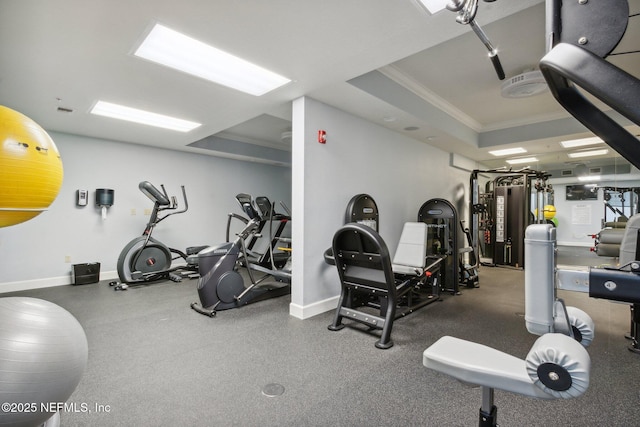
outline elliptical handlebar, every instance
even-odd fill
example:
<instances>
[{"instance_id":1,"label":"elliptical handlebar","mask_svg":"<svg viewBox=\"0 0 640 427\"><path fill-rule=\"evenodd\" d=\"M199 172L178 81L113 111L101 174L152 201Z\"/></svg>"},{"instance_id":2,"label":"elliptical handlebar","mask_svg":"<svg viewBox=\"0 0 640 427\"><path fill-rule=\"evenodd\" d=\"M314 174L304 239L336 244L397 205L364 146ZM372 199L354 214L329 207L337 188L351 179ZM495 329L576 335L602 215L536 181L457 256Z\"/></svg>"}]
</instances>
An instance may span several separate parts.
<instances>
[{"instance_id":1,"label":"elliptical handlebar","mask_svg":"<svg viewBox=\"0 0 640 427\"><path fill-rule=\"evenodd\" d=\"M228 213L228 218L226 232L226 242L230 242L230 234L231 222L233 218L237 219L244 223L245 225L248 224L249 220L242 216L238 214L234 213Z\"/></svg>"},{"instance_id":2,"label":"elliptical handlebar","mask_svg":"<svg viewBox=\"0 0 640 427\"><path fill-rule=\"evenodd\" d=\"M155 203L145 234L148 234L150 230L157 224L168 217L172 215L184 213L188 211L188 201L186 193L185 186L181 184L181 190L184 204L184 208L178 211L178 204L176 196L169 197L167 192L163 184L161 184L162 191L158 190L154 185L147 181L142 181L139 185L139 190ZM175 210L174 212L166 213L161 217L157 217L160 212L167 210Z\"/></svg>"},{"instance_id":3,"label":"elliptical handlebar","mask_svg":"<svg viewBox=\"0 0 640 427\"><path fill-rule=\"evenodd\" d=\"M181 190L183 198L184 205L185 205L184 209L168 214L165 217L170 215L183 213L188 210L188 200L186 195L186 191L184 185L181 185ZM165 207L160 208L160 210L164 210L169 209L173 210L178 208L178 204L176 196L171 196L170 198L171 202ZM167 199L170 199L163 184L161 184L162 191Z\"/></svg>"},{"instance_id":4,"label":"elliptical handlebar","mask_svg":"<svg viewBox=\"0 0 640 427\"><path fill-rule=\"evenodd\" d=\"M268 228L269 244L267 248L272 271L277 271L274 259L274 249L276 244L274 239L273 222L278 221L285 223L291 220L290 211L287 205L280 201L281 205L287 214L283 214L275 212L275 204L270 201L267 197L263 196L254 198L249 194L243 193L238 193L235 198L240 205L242 210L249 218L233 213L228 214L226 233L226 242L231 242L231 223L234 218L239 220L245 224L244 228L241 232L237 233L236 243L241 242L242 246L242 250L246 257L244 242L250 235L256 238L264 237L260 233L264 224L268 222ZM290 244L290 239L285 239L278 236L277 241L288 241Z\"/></svg>"}]
</instances>

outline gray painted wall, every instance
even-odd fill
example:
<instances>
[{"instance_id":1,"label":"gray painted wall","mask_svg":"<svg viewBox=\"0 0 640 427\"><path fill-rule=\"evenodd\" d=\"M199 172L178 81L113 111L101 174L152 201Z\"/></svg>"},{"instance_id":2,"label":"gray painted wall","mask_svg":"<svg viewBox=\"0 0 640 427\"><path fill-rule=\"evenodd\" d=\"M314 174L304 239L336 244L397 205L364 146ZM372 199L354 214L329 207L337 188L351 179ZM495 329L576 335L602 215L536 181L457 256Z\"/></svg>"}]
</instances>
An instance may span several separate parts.
<instances>
[{"instance_id":1,"label":"gray painted wall","mask_svg":"<svg viewBox=\"0 0 640 427\"><path fill-rule=\"evenodd\" d=\"M138 182L147 180L158 186L164 183L170 195L176 195L181 202L180 185L185 185L189 203L189 212L174 216L159 224L153 236L169 245L183 250L188 246L224 242L227 217L228 212L241 212L234 196L240 192L262 195L291 204L291 169L287 168L160 149L53 132L49 132L62 155L64 170L64 180L60 193L48 210L30 221L10 227L0 228L0 257L2 264L0 271L0 293L16 286L16 282L25 282L34 287L70 283L71 264L100 261L102 277L115 277L116 263L120 251L127 242L141 234L148 219L145 210L151 211L152 202L138 190ZM102 221L99 210L94 207L95 188L110 188L115 190L115 205L108 210L107 220ZM75 206L76 189L89 189L89 205L81 208ZM67 255L71 260L70 264L65 262Z\"/></svg>"},{"instance_id":2,"label":"gray painted wall","mask_svg":"<svg viewBox=\"0 0 640 427\"><path fill-rule=\"evenodd\" d=\"M303 318L334 308L339 289L336 267L325 264L322 254L330 246L334 232L342 225L346 206L353 195L367 192L374 198L380 211L380 233L394 254L404 222L415 221L420 205L432 198L444 198L459 206L466 213L469 173L449 166L449 153L412 139L309 98L300 98L293 102L293 186L292 191L293 213L293 280L291 315ZM322 145L317 142L317 132L321 129L327 131L327 143Z\"/></svg>"},{"instance_id":3,"label":"gray painted wall","mask_svg":"<svg viewBox=\"0 0 640 427\"><path fill-rule=\"evenodd\" d=\"M239 212L234 196L239 192L266 195L273 200L282 200L293 208L293 281L290 314L303 318L335 308L339 285L335 267L324 264L322 254L330 245L333 234L342 224L346 205L353 195L366 192L375 198L380 210L380 232L393 254L404 222L415 220L419 208L426 200L437 197L452 201L458 208L461 220L468 216L468 171L450 167L450 154L309 98L299 98L293 104L293 165L292 169L51 132L63 158L64 180L61 192L48 211L25 223L0 229L0 292L30 287L52 286L70 283L71 264L100 261L103 279L115 277L117 257L125 243L142 233L152 203L138 190L137 183L146 179L157 185L164 183L170 194L180 195L180 184L186 185L189 202L189 212L171 218L159 225L153 236L181 250L190 245L215 244L223 241L228 212ZM572 225L571 211L576 202L565 201L564 186L573 182L554 180L557 214L559 220L558 239L560 244L589 246L593 241L586 235L598 232L604 208L601 199L591 202L592 222L588 225ZM115 189L115 205L109 209L107 219L103 221L93 202L96 187ZM90 204L82 208L75 206L76 189L87 189L90 194ZM635 170L631 181L607 181L599 185L640 186ZM319 129L327 130L327 144L319 144L316 137Z\"/></svg>"}]
</instances>

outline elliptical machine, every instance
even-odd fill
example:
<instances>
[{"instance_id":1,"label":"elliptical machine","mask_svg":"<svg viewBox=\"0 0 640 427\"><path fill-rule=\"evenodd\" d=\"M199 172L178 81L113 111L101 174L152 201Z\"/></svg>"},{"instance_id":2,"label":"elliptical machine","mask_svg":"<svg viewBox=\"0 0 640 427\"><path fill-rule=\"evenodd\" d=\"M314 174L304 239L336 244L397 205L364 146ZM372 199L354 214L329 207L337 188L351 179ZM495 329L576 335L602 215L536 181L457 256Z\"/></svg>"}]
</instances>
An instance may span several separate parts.
<instances>
[{"instance_id":1,"label":"elliptical machine","mask_svg":"<svg viewBox=\"0 0 640 427\"><path fill-rule=\"evenodd\" d=\"M199 313L215 318L217 310L237 308L250 303L285 295L290 293L291 272L289 266L289 250L275 251L279 241L288 243L290 239L280 237L285 223L291 220L290 216L275 213L273 205L266 197L261 198L256 208L250 195L242 193L235 196L248 219L236 214L230 214L227 226L227 242L216 246L209 247L198 254L198 268L200 276L197 289L200 303L193 302L190 307ZM247 247L253 247L257 238L263 237L260 233L265 231L266 224L269 224L269 245L265 254L255 254ZM230 221L234 218L241 220L245 225L233 242L229 242ZM251 284L245 287L243 278L237 268L241 266L246 268ZM280 224L275 234L272 234L272 223L279 220ZM276 282L260 284L269 277L273 277ZM255 279L254 272L263 273L262 277Z\"/></svg>"},{"instance_id":2,"label":"elliptical machine","mask_svg":"<svg viewBox=\"0 0 640 427\"><path fill-rule=\"evenodd\" d=\"M177 249L168 247L152 237L153 230L157 224L172 215L184 213L188 210L188 203L184 186L181 187L184 204L184 209L178 211L178 203L175 196L169 197L163 185L161 185L162 193L148 181L139 182L139 190L155 203L148 222L142 235L132 240L123 248L118 259L117 266L118 275L121 282L131 285L140 284L163 279L169 279L176 282L181 281L182 276L174 272L178 270L190 271L194 275L197 271L197 253L208 246L188 247L185 253ZM187 264L171 268L172 261L182 258ZM162 212L170 210L175 211L159 216ZM176 254L175 258L172 254Z\"/></svg>"}]
</instances>

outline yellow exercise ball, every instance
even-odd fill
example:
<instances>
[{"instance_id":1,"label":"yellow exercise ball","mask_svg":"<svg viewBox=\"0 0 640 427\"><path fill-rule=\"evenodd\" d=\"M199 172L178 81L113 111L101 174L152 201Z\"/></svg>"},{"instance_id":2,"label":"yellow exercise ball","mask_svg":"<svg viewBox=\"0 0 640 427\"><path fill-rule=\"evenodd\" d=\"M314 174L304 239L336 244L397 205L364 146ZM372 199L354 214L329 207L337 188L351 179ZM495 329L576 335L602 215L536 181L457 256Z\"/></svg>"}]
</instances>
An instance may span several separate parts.
<instances>
[{"instance_id":1,"label":"yellow exercise ball","mask_svg":"<svg viewBox=\"0 0 640 427\"><path fill-rule=\"evenodd\" d=\"M551 219L555 217L556 213L556 209L554 205L545 205L543 209L545 219Z\"/></svg>"},{"instance_id":2,"label":"yellow exercise ball","mask_svg":"<svg viewBox=\"0 0 640 427\"><path fill-rule=\"evenodd\" d=\"M61 157L55 144L46 131L31 119L20 113L4 106L0 105L0 228L21 223L33 218L48 208L59 192L63 178L63 169Z\"/></svg>"}]
</instances>

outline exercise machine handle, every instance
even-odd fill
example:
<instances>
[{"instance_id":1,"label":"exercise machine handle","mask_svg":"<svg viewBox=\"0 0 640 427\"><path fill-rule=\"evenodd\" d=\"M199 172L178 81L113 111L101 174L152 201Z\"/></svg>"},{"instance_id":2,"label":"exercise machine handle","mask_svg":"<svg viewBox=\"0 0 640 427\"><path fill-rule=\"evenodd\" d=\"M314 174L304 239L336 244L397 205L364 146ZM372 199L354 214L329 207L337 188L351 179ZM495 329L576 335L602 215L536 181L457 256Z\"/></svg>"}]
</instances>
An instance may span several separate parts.
<instances>
[{"instance_id":1,"label":"exercise machine handle","mask_svg":"<svg viewBox=\"0 0 640 427\"><path fill-rule=\"evenodd\" d=\"M505 73L498 56L498 52L478 23L477 25L475 18L478 8L478 0L451 0L447 6L447 9L457 13L456 22L465 25L470 25L471 28L488 50L488 55L500 81L505 79ZM485 0L485 2L490 2L494 0Z\"/></svg>"},{"instance_id":2,"label":"exercise machine handle","mask_svg":"<svg viewBox=\"0 0 640 427\"><path fill-rule=\"evenodd\" d=\"M165 217L176 214L184 213L184 212L188 211L188 200L186 195L186 191L184 185L181 185L181 189L184 205L184 209L176 211L166 215ZM162 209L169 209L173 210L178 208L177 196L171 196L171 205ZM163 189L164 191L164 185L163 187L162 185ZM165 193L166 195L166 190Z\"/></svg>"},{"instance_id":3,"label":"exercise machine handle","mask_svg":"<svg viewBox=\"0 0 640 427\"><path fill-rule=\"evenodd\" d=\"M176 213L182 213L187 211L188 209L188 201L185 188L184 185L181 185L181 189L183 197L183 202L184 200L185 207L183 210L175 212ZM177 203L176 206L177 208Z\"/></svg>"},{"instance_id":4,"label":"exercise machine handle","mask_svg":"<svg viewBox=\"0 0 640 427\"><path fill-rule=\"evenodd\" d=\"M181 185L181 189L184 203L184 208L181 210L177 210L171 213L167 213L162 217L156 220L155 225L172 215L184 213L188 211L188 200L186 195L186 191L184 185ZM177 209L178 205L177 200L175 196L171 196L171 202L166 206L158 208L158 211L173 210ZM163 184L161 186L165 194L167 194Z\"/></svg>"},{"instance_id":5,"label":"exercise machine handle","mask_svg":"<svg viewBox=\"0 0 640 427\"><path fill-rule=\"evenodd\" d=\"M228 213L228 218L226 230L226 242L230 242L230 228L231 222L233 218L240 220L244 224L246 225L249 221L248 219L242 216L235 213Z\"/></svg>"}]
</instances>

